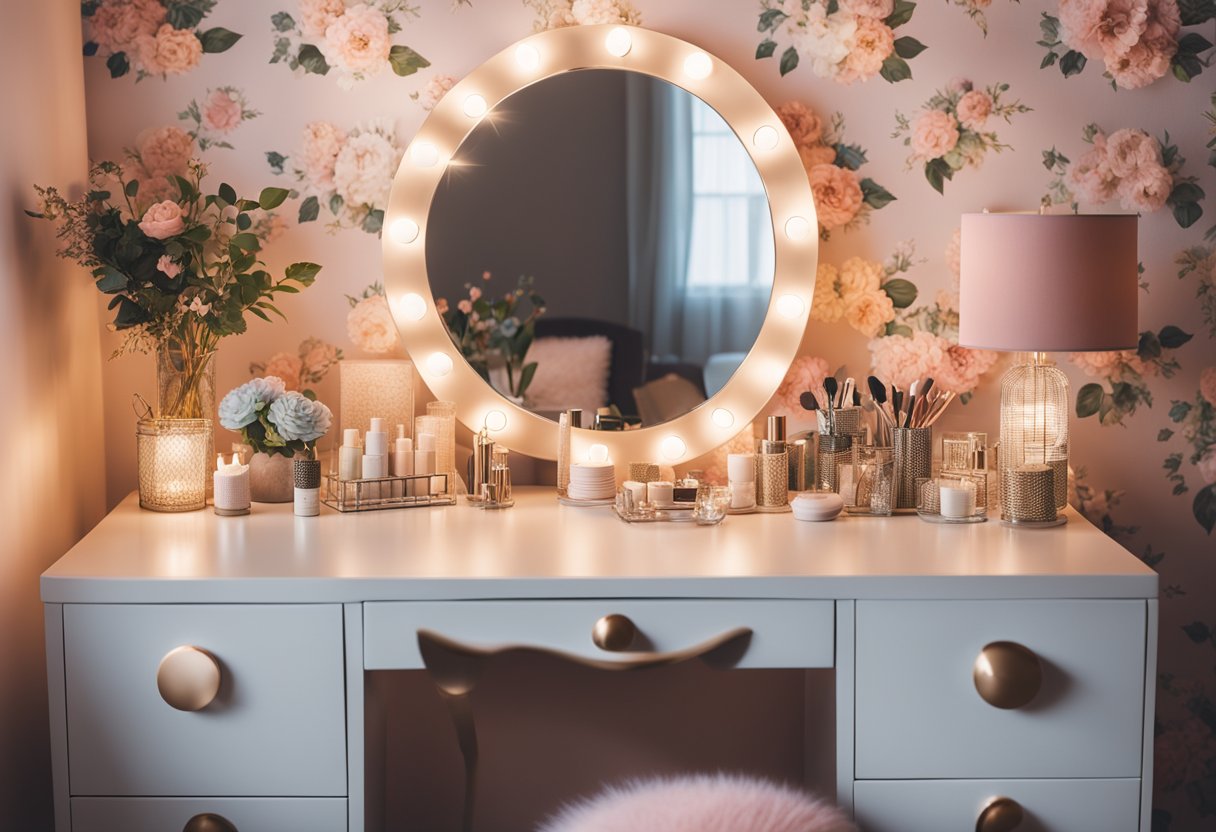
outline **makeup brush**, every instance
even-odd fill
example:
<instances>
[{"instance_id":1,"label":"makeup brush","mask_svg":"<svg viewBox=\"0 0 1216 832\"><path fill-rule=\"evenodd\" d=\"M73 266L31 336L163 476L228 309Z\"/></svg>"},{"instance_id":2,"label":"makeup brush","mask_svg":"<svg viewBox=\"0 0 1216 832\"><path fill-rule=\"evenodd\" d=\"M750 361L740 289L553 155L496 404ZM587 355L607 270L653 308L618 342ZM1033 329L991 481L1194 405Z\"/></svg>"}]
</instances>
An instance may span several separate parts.
<instances>
[{"instance_id":1,"label":"makeup brush","mask_svg":"<svg viewBox=\"0 0 1216 832\"><path fill-rule=\"evenodd\" d=\"M887 393L886 388L876 376L871 375L867 379L867 384L871 395L877 404L882 405L887 402Z\"/></svg>"},{"instance_id":2,"label":"makeup brush","mask_svg":"<svg viewBox=\"0 0 1216 832\"><path fill-rule=\"evenodd\" d=\"M927 413L930 402L930 396L933 392L934 379L929 376L919 388L919 400L918 405L913 414L914 425L920 426ZM932 401L936 401L935 397Z\"/></svg>"},{"instance_id":3,"label":"makeup brush","mask_svg":"<svg viewBox=\"0 0 1216 832\"><path fill-rule=\"evenodd\" d=\"M903 393L896 387L892 385L892 392L891 397L894 419L894 426L897 427L899 426L901 411L901 406L903 402Z\"/></svg>"},{"instance_id":4,"label":"makeup brush","mask_svg":"<svg viewBox=\"0 0 1216 832\"><path fill-rule=\"evenodd\" d=\"M800 399L801 406L808 411L817 411L819 408L819 403L814 393L810 391L807 391L801 394Z\"/></svg>"},{"instance_id":5,"label":"makeup brush","mask_svg":"<svg viewBox=\"0 0 1216 832\"><path fill-rule=\"evenodd\" d=\"M831 408L835 407L836 397L839 390L839 385L837 381L834 377L828 377L824 379L823 384L828 396L828 407Z\"/></svg>"},{"instance_id":6,"label":"makeup brush","mask_svg":"<svg viewBox=\"0 0 1216 832\"><path fill-rule=\"evenodd\" d=\"M907 416L904 425L905 428L911 428L913 416L919 385L919 380L914 380L909 387L909 394L907 412Z\"/></svg>"},{"instance_id":7,"label":"makeup brush","mask_svg":"<svg viewBox=\"0 0 1216 832\"><path fill-rule=\"evenodd\" d=\"M847 377L841 393L840 402L840 407L849 407L853 398L853 393L855 389L855 380L851 377Z\"/></svg>"},{"instance_id":8,"label":"makeup brush","mask_svg":"<svg viewBox=\"0 0 1216 832\"><path fill-rule=\"evenodd\" d=\"M852 392L852 403L854 407L861 407L861 396L860 392L855 389Z\"/></svg>"}]
</instances>

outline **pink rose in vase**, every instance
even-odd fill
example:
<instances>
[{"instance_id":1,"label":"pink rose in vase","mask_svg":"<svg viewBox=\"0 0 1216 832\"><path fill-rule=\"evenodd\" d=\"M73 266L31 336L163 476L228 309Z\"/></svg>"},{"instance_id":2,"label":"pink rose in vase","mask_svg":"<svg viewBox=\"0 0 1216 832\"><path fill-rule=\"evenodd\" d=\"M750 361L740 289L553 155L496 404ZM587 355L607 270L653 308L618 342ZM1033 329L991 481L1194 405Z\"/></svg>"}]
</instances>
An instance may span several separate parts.
<instances>
[{"instance_id":1,"label":"pink rose in vase","mask_svg":"<svg viewBox=\"0 0 1216 832\"><path fill-rule=\"evenodd\" d=\"M185 228L181 207L175 202L170 200L166 200L157 203L148 208L138 226L144 234L153 239L166 239L177 235L183 232Z\"/></svg>"}]
</instances>

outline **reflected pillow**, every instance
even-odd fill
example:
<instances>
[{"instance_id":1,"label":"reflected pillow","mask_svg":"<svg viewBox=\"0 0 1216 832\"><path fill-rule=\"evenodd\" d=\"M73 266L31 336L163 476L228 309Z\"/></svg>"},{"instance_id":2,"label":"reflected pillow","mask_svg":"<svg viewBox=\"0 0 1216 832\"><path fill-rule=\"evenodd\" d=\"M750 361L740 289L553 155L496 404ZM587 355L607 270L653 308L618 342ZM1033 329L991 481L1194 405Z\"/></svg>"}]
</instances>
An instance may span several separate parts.
<instances>
[{"instance_id":1,"label":"reflected pillow","mask_svg":"<svg viewBox=\"0 0 1216 832\"><path fill-rule=\"evenodd\" d=\"M611 365L612 342L605 335L574 338L556 337L536 339L529 350L525 363L537 362L537 370L526 395L530 409L538 411L561 411L572 408L578 408L591 413L608 404L608 384Z\"/></svg>"},{"instance_id":2,"label":"reflected pillow","mask_svg":"<svg viewBox=\"0 0 1216 832\"><path fill-rule=\"evenodd\" d=\"M634 389L634 397L643 426L653 425L672 420L686 413L705 401L705 397L697 387L687 379L674 373L670 373L663 377L649 382L641 387Z\"/></svg>"}]
</instances>

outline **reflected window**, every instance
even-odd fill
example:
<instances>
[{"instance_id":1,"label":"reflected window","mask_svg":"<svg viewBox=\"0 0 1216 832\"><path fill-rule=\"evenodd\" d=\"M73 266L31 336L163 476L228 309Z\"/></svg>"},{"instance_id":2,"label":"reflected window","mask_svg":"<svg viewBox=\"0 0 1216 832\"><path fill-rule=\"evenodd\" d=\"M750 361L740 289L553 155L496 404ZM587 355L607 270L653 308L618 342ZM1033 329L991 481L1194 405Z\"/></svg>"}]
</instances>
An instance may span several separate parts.
<instances>
[{"instance_id":1,"label":"reflected window","mask_svg":"<svg viewBox=\"0 0 1216 832\"><path fill-rule=\"evenodd\" d=\"M693 206L687 281L689 289L754 289L767 295L771 286L773 270L773 248L772 229L765 192L757 170L743 145L718 113L699 99L693 98L691 118L693 154L692 164Z\"/></svg>"}]
</instances>

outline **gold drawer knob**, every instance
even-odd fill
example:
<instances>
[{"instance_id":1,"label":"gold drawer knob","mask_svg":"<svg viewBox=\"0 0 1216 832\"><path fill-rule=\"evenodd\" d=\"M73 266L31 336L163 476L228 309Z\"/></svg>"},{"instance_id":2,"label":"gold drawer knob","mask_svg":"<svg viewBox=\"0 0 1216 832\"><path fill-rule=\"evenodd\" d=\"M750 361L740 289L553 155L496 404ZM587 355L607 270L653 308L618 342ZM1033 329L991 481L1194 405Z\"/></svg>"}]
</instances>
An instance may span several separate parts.
<instances>
[{"instance_id":1,"label":"gold drawer knob","mask_svg":"<svg viewBox=\"0 0 1216 832\"><path fill-rule=\"evenodd\" d=\"M981 651L974 664L973 679L976 690L983 699L992 706L1003 709L1016 709L1029 704L1039 692L1042 684L1042 666L1036 654L1025 646L1012 642L1001 641L988 644Z\"/></svg>"},{"instance_id":2,"label":"gold drawer knob","mask_svg":"<svg viewBox=\"0 0 1216 832\"><path fill-rule=\"evenodd\" d=\"M237 828L225 818L217 814L209 813L197 814L189 819L183 828L183 832L238 832Z\"/></svg>"},{"instance_id":3,"label":"gold drawer knob","mask_svg":"<svg viewBox=\"0 0 1216 832\"><path fill-rule=\"evenodd\" d=\"M627 616L619 614L609 614L598 619L593 628L592 639L596 646L605 651L619 652L627 650L634 640L637 633L636 625Z\"/></svg>"},{"instance_id":4,"label":"gold drawer knob","mask_svg":"<svg viewBox=\"0 0 1216 832\"><path fill-rule=\"evenodd\" d=\"M157 685L162 699L173 708L184 711L197 711L207 707L215 698L219 692L221 676L220 668L215 658L202 649L187 644L173 649L162 658L157 671ZM200 826L199 830L212 828Z\"/></svg>"},{"instance_id":5,"label":"gold drawer knob","mask_svg":"<svg viewBox=\"0 0 1216 832\"><path fill-rule=\"evenodd\" d=\"M976 832L1011 832L1017 828L1023 820L1024 814L1022 808L1015 800L1005 797L998 797L989 803L981 813L976 823Z\"/></svg>"}]
</instances>

